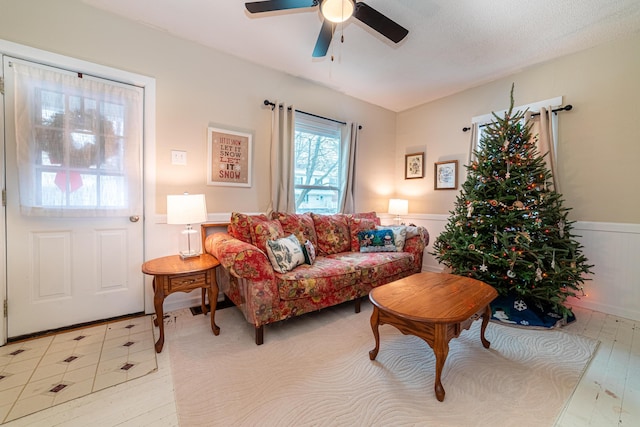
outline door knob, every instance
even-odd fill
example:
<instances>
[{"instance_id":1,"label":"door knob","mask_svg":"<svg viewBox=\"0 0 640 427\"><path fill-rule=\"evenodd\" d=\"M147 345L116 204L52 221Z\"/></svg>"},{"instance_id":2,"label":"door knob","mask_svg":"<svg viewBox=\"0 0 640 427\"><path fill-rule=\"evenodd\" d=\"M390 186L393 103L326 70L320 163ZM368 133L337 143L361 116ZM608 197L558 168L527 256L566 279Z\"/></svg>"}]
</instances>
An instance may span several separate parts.
<instances>
[{"instance_id":1,"label":"door knob","mask_svg":"<svg viewBox=\"0 0 640 427\"><path fill-rule=\"evenodd\" d=\"M139 221L140 217L137 215L133 215L129 217L129 220L134 223Z\"/></svg>"}]
</instances>

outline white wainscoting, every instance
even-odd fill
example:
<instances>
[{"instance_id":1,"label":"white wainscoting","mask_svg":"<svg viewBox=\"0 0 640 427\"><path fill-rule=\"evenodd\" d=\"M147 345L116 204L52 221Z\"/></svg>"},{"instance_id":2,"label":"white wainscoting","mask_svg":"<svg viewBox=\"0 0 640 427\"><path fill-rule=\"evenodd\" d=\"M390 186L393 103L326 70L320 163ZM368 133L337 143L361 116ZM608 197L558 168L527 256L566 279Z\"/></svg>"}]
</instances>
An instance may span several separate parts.
<instances>
[{"instance_id":1,"label":"white wainscoting","mask_svg":"<svg viewBox=\"0 0 640 427\"><path fill-rule=\"evenodd\" d=\"M594 265L592 274L584 287L585 297L570 299L570 304L634 320L640 320L640 224L605 223L597 222L575 222L572 232L583 246L583 252L590 264ZM433 243L438 235L444 230L448 220L448 215L421 214L403 216L403 221L426 227L430 235L430 241L425 253L423 263L423 271L441 272L443 268L431 253Z\"/></svg>"}]
</instances>

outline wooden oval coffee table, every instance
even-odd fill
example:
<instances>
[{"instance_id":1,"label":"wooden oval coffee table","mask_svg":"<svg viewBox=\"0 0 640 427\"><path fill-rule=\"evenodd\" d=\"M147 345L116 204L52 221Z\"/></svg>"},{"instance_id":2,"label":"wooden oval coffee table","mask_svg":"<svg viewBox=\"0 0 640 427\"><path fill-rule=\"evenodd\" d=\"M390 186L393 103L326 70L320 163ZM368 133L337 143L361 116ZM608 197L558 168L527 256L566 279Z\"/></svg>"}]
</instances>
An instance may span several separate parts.
<instances>
[{"instance_id":1,"label":"wooden oval coffee table","mask_svg":"<svg viewBox=\"0 0 640 427\"><path fill-rule=\"evenodd\" d=\"M376 343L375 348L369 352L370 359L374 360L378 354L380 343L378 327L384 324L392 325L405 334L417 336L427 342L434 352L436 360L435 393L438 400L443 402L445 393L441 380L441 375L449 350L449 341L459 336L462 330L469 328L472 322L482 317L480 338L484 348L489 348L490 343L485 337L485 330L491 315L490 303L497 295L497 291L489 285L479 280L450 274L422 272L370 290L369 297L373 305L371 324Z\"/></svg>"}]
</instances>

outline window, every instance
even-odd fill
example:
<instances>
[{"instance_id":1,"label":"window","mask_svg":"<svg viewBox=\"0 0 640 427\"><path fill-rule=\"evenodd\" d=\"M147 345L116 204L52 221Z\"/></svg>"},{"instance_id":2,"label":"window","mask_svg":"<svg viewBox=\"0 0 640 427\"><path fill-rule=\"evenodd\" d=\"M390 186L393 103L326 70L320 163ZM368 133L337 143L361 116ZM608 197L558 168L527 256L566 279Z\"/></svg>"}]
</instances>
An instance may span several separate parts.
<instances>
[{"instance_id":1,"label":"window","mask_svg":"<svg viewBox=\"0 0 640 427\"><path fill-rule=\"evenodd\" d=\"M134 179L140 167L140 152L142 113L141 89L95 78L14 60L11 65L16 75L18 161L21 209L24 214L54 216L103 216L126 215L132 208L130 201L139 198L139 179Z\"/></svg>"},{"instance_id":2,"label":"window","mask_svg":"<svg viewBox=\"0 0 640 427\"><path fill-rule=\"evenodd\" d=\"M345 174L342 167L343 163L342 154L343 153L341 124L333 121L319 118L298 112L295 119L294 178L296 213L312 212L327 214L337 213L340 208L341 190Z\"/></svg>"}]
</instances>

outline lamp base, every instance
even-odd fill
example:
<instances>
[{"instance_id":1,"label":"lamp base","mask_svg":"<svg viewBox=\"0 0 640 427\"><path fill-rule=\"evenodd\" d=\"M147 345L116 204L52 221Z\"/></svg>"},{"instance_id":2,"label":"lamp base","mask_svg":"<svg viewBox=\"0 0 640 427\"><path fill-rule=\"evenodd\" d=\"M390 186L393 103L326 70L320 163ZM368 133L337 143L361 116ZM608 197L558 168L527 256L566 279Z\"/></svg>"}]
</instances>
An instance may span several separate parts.
<instances>
[{"instance_id":1,"label":"lamp base","mask_svg":"<svg viewBox=\"0 0 640 427\"><path fill-rule=\"evenodd\" d=\"M179 254L182 259L186 259L200 256L200 253L192 250L193 251L181 251Z\"/></svg>"}]
</instances>

